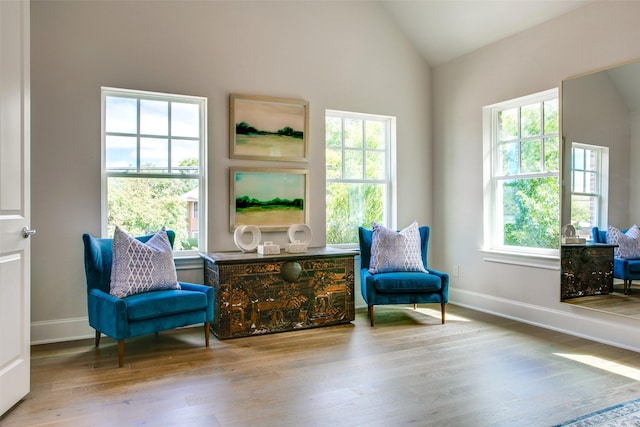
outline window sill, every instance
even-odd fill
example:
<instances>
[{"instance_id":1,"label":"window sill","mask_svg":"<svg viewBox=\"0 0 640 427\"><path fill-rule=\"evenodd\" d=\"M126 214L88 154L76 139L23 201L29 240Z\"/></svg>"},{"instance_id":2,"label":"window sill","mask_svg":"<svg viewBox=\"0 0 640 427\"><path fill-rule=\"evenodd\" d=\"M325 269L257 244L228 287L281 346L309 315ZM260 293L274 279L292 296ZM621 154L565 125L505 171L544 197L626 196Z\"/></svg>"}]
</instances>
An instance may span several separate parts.
<instances>
[{"instance_id":1,"label":"window sill","mask_svg":"<svg viewBox=\"0 0 640 427\"><path fill-rule=\"evenodd\" d=\"M357 243L343 243L339 244L327 244L328 247L331 247L339 249L343 249L348 250L348 249L357 250L359 251L359 244Z\"/></svg>"},{"instance_id":2,"label":"window sill","mask_svg":"<svg viewBox=\"0 0 640 427\"><path fill-rule=\"evenodd\" d=\"M490 262L517 265L536 268L555 270L560 270L560 262L559 255L546 255L530 253L520 253L494 250L484 249L480 249L480 251L483 255L483 260L486 262Z\"/></svg>"},{"instance_id":3,"label":"window sill","mask_svg":"<svg viewBox=\"0 0 640 427\"><path fill-rule=\"evenodd\" d=\"M184 270L201 269L204 267L203 260L200 256L184 256L182 257L174 257L174 260L177 270Z\"/></svg>"}]
</instances>

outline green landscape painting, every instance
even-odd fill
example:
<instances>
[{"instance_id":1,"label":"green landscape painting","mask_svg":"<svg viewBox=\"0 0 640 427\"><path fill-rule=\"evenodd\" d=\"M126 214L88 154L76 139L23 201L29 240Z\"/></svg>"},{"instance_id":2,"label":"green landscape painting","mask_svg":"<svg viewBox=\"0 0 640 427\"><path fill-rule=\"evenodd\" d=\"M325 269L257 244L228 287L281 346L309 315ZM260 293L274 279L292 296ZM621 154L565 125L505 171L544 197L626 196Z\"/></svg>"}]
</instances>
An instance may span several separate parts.
<instances>
[{"instance_id":1,"label":"green landscape painting","mask_svg":"<svg viewBox=\"0 0 640 427\"><path fill-rule=\"evenodd\" d=\"M234 196L231 222L232 228L242 225L254 225L264 228L285 228L293 224L306 224L306 202L307 174L306 170L291 169L287 170L279 170L269 169L261 170L256 168L244 170L232 169L233 194Z\"/></svg>"},{"instance_id":2,"label":"green landscape painting","mask_svg":"<svg viewBox=\"0 0 640 427\"><path fill-rule=\"evenodd\" d=\"M231 101L232 121L231 125L234 130L232 135L231 148L231 155L235 158L249 158L275 160L305 160L307 156L307 148L305 131L307 124L307 105L305 101L288 100L271 101L267 98L244 98L233 95Z\"/></svg>"}]
</instances>

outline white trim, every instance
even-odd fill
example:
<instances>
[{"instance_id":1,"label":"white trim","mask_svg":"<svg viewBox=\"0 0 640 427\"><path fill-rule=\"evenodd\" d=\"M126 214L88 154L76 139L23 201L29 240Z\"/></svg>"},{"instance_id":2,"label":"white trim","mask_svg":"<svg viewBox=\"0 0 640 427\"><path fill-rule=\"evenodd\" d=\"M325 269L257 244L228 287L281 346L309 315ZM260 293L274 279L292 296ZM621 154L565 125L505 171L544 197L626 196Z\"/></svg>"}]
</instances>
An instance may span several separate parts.
<instances>
[{"instance_id":1,"label":"white trim","mask_svg":"<svg viewBox=\"0 0 640 427\"><path fill-rule=\"evenodd\" d=\"M102 86L101 91L101 231L103 237L107 237L108 220L107 215L107 198L108 178L120 176L133 178L192 179L197 180L199 193L198 208L198 248L194 250L177 251L178 256L192 256L207 251L207 204L208 162L207 158L208 132L207 110L208 102L206 97L155 92L108 87ZM197 105L199 110L200 130L200 137L180 137L179 140L199 140L198 174L186 175L171 173L147 173L138 171L132 172L109 172L106 168L106 99L110 96L135 99L138 103L138 127L135 132L137 137L143 136L140 132L140 100L158 100L170 102L182 102ZM167 118L171 127L171 109L169 109ZM168 141L176 137L170 134L166 136ZM138 164L141 159L138 155Z\"/></svg>"},{"instance_id":2,"label":"white trim","mask_svg":"<svg viewBox=\"0 0 640 427\"><path fill-rule=\"evenodd\" d=\"M43 321L31 322L31 345L37 345L87 339L93 339L95 336L95 330L89 324L88 317L81 317L77 318L72 318ZM198 327L202 327L202 323L182 327L180 328Z\"/></svg>"},{"instance_id":3,"label":"white trim","mask_svg":"<svg viewBox=\"0 0 640 427\"><path fill-rule=\"evenodd\" d=\"M562 308L566 306L566 310L549 308L460 289L450 288L449 300L451 304L532 325L624 349L640 353L640 336L637 332L637 319L630 319L628 324L620 323L620 316L603 313L598 313L558 302Z\"/></svg>"},{"instance_id":4,"label":"white trim","mask_svg":"<svg viewBox=\"0 0 640 427\"><path fill-rule=\"evenodd\" d=\"M598 206L597 215L595 223L590 225L605 229L608 224L608 212L609 176L609 147L583 143L572 141L570 148L570 190L569 194L571 199L575 196L596 197ZM598 164L595 172L597 177L597 188L595 192L574 192L575 185L574 180L575 171L578 170L585 172L589 169L575 169L574 152L576 148L597 153L597 160ZM572 225L579 226L579 224L574 224L574 219L572 213L569 218ZM572 203L568 204L571 208Z\"/></svg>"},{"instance_id":5,"label":"white trim","mask_svg":"<svg viewBox=\"0 0 640 427\"><path fill-rule=\"evenodd\" d=\"M560 270L560 260L558 255L548 255L524 253L520 254L515 252L494 250L479 249L479 250L483 255L483 260L486 262L490 262L524 266L528 267L555 270Z\"/></svg>"},{"instance_id":6,"label":"white trim","mask_svg":"<svg viewBox=\"0 0 640 427\"><path fill-rule=\"evenodd\" d=\"M504 242L503 233L503 227L498 226L498 214L495 210L503 204L496 199L502 195L498 194L496 182L507 179L514 179L556 176L560 186L560 163L556 172L541 171L536 173L494 176L497 162L495 145L497 126L497 110L501 111L530 104L559 99L559 91L557 87L548 90L483 107L482 111L483 135L483 251L497 255L484 260L490 261L547 268L555 268L546 263L532 262L531 259L557 259L559 255L559 247L555 249L535 248L521 248L503 245L498 242ZM560 140L558 135L558 149L560 155L561 147ZM546 137L555 134L545 135L543 130L541 137ZM558 230L560 230L560 218L558 218ZM522 141L520 134L516 141ZM560 211L560 199L557 206Z\"/></svg>"},{"instance_id":7,"label":"white trim","mask_svg":"<svg viewBox=\"0 0 640 427\"><path fill-rule=\"evenodd\" d=\"M95 330L89 324L88 317L81 317L79 318L72 318L44 321L31 322L31 344L34 345L83 339L95 337Z\"/></svg>"},{"instance_id":8,"label":"white trim","mask_svg":"<svg viewBox=\"0 0 640 427\"><path fill-rule=\"evenodd\" d=\"M389 228L397 228L397 179L396 126L396 117L390 116L325 109L325 125L328 118L336 118L342 120L342 143L340 148L342 160L342 176L338 178L325 178L325 183L354 184L373 184L383 186L384 190L383 198L385 210L382 214L382 222ZM363 136L363 147L353 149L344 145L344 121L349 119L360 120L364 122L382 122L385 129L385 149L368 149ZM384 179L370 179L363 176L356 179L352 178L346 178L345 168L347 164L344 160L346 150L353 151L360 151L365 161L367 152L378 152L383 154L385 159ZM327 147L325 134L325 150L338 150L338 147ZM362 166L362 171L366 173L366 162ZM365 133L366 127L362 127Z\"/></svg>"},{"instance_id":9,"label":"white trim","mask_svg":"<svg viewBox=\"0 0 640 427\"><path fill-rule=\"evenodd\" d=\"M203 259L199 256L183 256L185 257L178 256L174 256L174 262L176 266L176 270L203 270L204 268Z\"/></svg>"}]
</instances>

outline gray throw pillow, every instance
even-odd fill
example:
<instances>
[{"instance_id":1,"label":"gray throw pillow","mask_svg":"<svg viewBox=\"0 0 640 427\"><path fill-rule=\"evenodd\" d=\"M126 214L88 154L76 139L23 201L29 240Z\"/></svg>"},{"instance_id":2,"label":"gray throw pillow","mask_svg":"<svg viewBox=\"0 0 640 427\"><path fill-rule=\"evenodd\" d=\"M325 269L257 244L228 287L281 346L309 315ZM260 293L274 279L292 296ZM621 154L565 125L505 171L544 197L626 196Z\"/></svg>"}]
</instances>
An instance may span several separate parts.
<instances>
[{"instance_id":1,"label":"gray throw pillow","mask_svg":"<svg viewBox=\"0 0 640 427\"><path fill-rule=\"evenodd\" d=\"M372 241L369 271L372 274L388 272L406 271L421 272L428 272L424 267L421 254L421 242L418 223L415 220L411 225L398 232L387 228L377 223L372 223Z\"/></svg>"},{"instance_id":2,"label":"gray throw pillow","mask_svg":"<svg viewBox=\"0 0 640 427\"><path fill-rule=\"evenodd\" d=\"M640 248L639 244L640 240L640 228L635 224L624 233L617 228L610 225L608 226L606 234L606 240L608 244L617 245L614 249L614 257L617 257L625 259L633 259L640 258Z\"/></svg>"},{"instance_id":3,"label":"gray throw pillow","mask_svg":"<svg viewBox=\"0 0 640 427\"><path fill-rule=\"evenodd\" d=\"M177 275L173 259L172 248L164 227L144 243L130 236L116 226L112 246L113 254L110 289L110 294L119 298L148 291L180 289L177 279Z\"/></svg>"}]
</instances>

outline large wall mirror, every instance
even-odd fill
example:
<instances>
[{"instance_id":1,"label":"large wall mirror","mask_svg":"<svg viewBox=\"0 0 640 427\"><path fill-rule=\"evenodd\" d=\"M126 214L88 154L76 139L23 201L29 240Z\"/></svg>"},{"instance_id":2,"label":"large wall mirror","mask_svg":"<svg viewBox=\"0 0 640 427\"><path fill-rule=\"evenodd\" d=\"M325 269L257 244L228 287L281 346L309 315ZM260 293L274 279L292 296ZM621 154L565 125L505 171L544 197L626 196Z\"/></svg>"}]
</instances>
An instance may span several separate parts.
<instances>
[{"instance_id":1,"label":"large wall mirror","mask_svg":"<svg viewBox=\"0 0 640 427\"><path fill-rule=\"evenodd\" d=\"M574 235L590 240L592 227L596 226L605 231L609 224L622 230L640 223L640 61L566 79L562 83L563 180L561 215L563 224L571 224L575 230ZM623 281L616 278L612 291L584 297L560 298L565 302L588 308L627 316L640 318L640 280L634 281L629 292L625 294ZM591 265L597 261L593 253L581 252L582 260ZM567 256L563 247L562 254L564 267Z\"/></svg>"}]
</instances>

